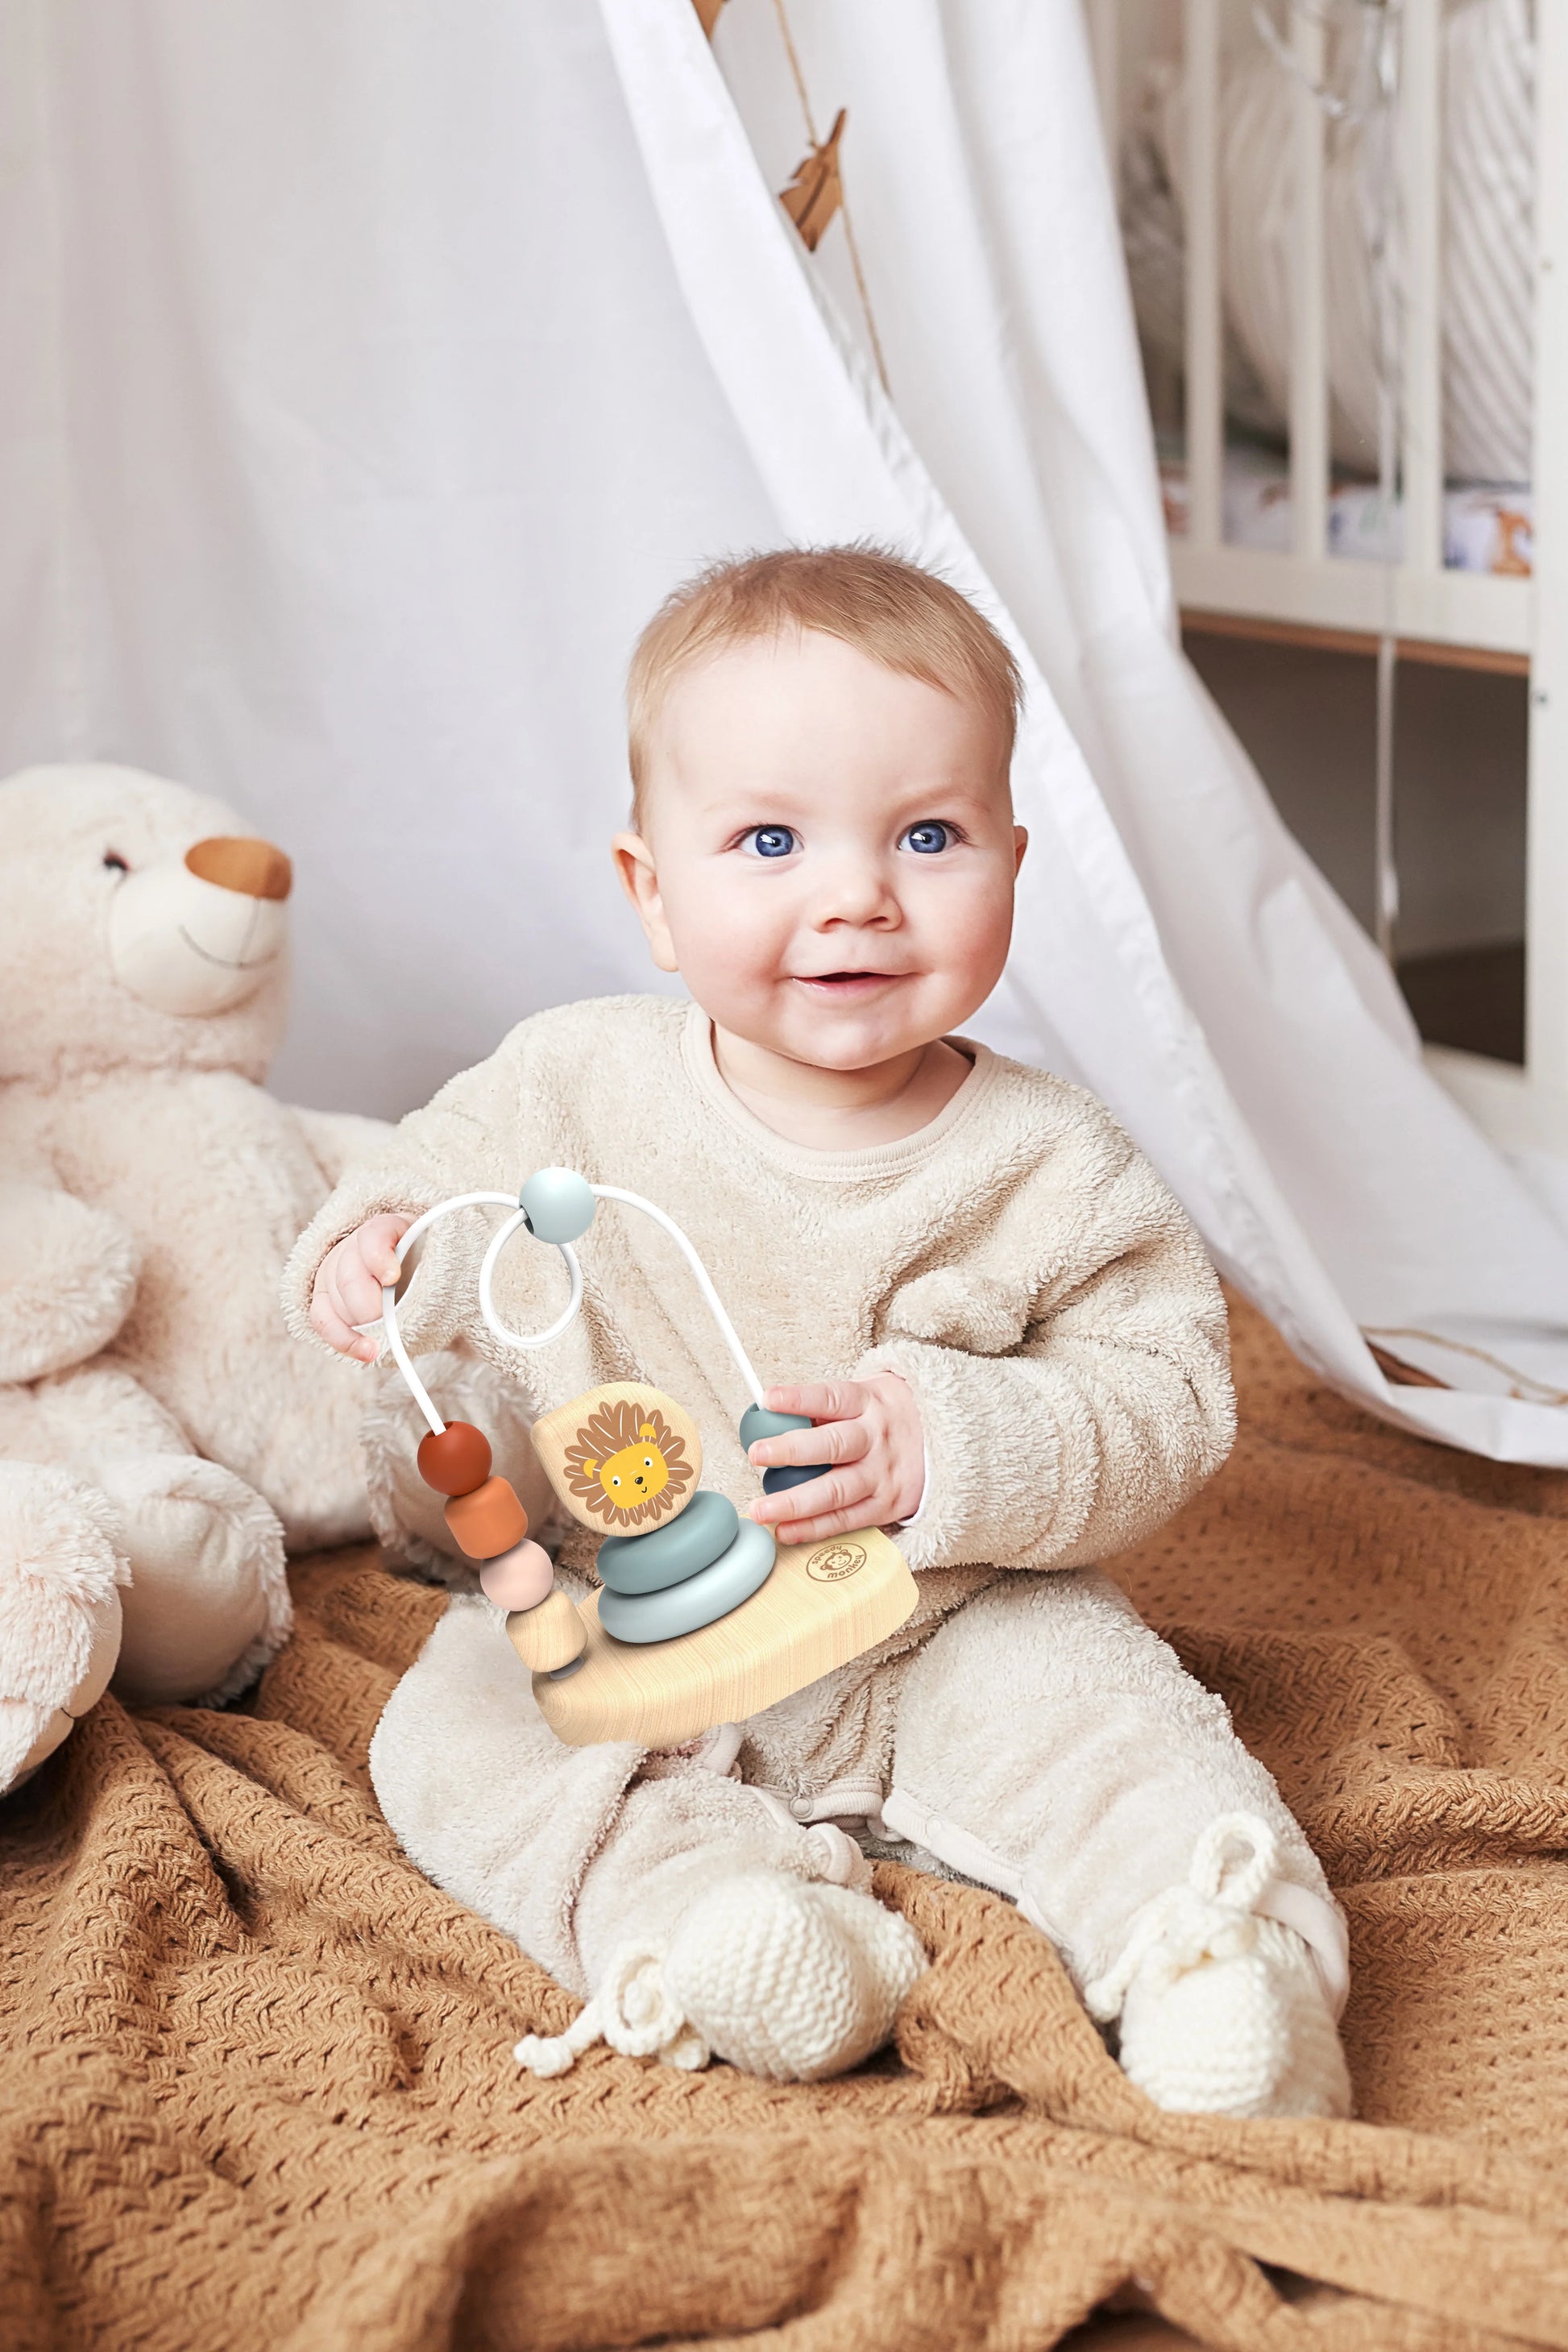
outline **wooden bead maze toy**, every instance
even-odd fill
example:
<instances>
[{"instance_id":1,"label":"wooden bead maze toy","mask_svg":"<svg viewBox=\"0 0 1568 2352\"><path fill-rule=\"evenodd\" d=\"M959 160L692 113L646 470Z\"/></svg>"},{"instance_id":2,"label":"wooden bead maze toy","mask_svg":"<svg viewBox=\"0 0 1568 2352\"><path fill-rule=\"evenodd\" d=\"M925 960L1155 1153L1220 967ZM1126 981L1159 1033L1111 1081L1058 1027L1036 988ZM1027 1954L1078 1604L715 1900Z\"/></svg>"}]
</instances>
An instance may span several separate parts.
<instances>
[{"instance_id":1,"label":"wooden bead maze toy","mask_svg":"<svg viewBox=\"0 0 1568 2352\"><path fill-rule=\"evenodd\" d=\"M444 1423L415 1370L398 1328L395 1284L383 1288L384 1322L394 1359L430 1428L416 1452L421 1476L446 1498L445 1519L489 1599L507 1611L506 1628L547 1721L567 1745L630 1739L648 1748L676 1747L722 1722L741 1722L886 1638L911 1614L918 1592L905 1561L887 1537L872 1528L809 1546L777 1546L772 1530L741 1516L729 1497L701 1486L702 1446L696 1424L676 1402L645 1381L605 1382L536 1421L531 1436L542 1467L566 1512L601 1538L596 1565L602 1589L579 1606L556 1584L549 1555L529 1537L526 1512L508 1481L492 1474L489 1443L471 1423ZM560 1337L580 1309L584 1278L574 1246L606 1198L651 1215L680 1247L752 1400L738 1424L742 1446L810 1422L766 1410L761 1382L696 1251L675 1221L642 1196L555 1168L531 1175L517 1196L482 1192L452 1197L419 1217L397 1244L398 1263L432 1222L459 1209L502 1205L511 1213L492 1236L480 1268L478 1302L487 1326L507 1347L531 1351ZM493 1274L501 1253L521 1232L558 1249L570 1274L569 1302L554 1324L536 1335L514 1332L499 1318L492 1298ZM763 1477L771 1493L821 1475L822 1465L772 1468Z\"/></svg>"}]
</instances>

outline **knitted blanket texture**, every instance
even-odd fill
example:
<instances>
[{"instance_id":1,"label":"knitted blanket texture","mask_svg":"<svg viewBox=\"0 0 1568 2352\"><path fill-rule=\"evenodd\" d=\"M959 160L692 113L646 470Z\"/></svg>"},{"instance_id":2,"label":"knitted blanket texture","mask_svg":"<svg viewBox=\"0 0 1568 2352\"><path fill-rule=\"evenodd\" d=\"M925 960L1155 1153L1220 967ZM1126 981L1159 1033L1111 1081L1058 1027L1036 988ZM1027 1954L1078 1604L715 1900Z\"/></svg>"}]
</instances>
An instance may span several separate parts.
<instances>
[{"instance_id":1,"label":"knitted blanket texture","mask_svg":"<svg viewBox=\"0 0 1568 2352\"><path fill-rule=\"evenodd\" d=\"M446 1601L352 1552L297 1566L298 1633L247 1706L126 1713L106 1699L36 1779L0 1808L0 2341L12 2352L95 2346L119 2352L324 2352L764 2343L786 2352L1023 2352L1200 2344L1231 2352L1458 2352L1568 2342L1568 1478L1451 1454L1372 1423L1299 1369L1256 1316L1235 1312L1243 1433L1231 1464L1182 1517L1114 1569L1279 1777L1348 1908L1354 1982L1345 2029L1361 2121L1236 2123L1160 2114L1121 2076L1043 1939L994 1895L882 1864L878 1891L908 1912L935 1958L901 2012L897 2048L852 2078L812 2087L768 2085L720 2066L691 2075L595 2051L555 2082L520 2074L510 2053L521 2032L563 2031L576 2006L512 1945L417 1875L376 1814L364 1759L377 1714Z\"/></svg>"}]
</instances>

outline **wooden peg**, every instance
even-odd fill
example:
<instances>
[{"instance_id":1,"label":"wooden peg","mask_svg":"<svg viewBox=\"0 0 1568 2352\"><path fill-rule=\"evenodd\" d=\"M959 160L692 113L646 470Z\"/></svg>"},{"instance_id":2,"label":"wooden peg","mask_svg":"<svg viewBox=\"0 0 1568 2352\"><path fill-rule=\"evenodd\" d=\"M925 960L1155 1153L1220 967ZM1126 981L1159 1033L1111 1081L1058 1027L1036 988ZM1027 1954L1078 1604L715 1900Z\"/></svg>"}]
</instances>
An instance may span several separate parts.
<instances>
[{"instance_id":1,"label":"wooden peg","mask_svg":"<svg viewBox=\"0 0 1568 2352\"><path fill-rule=\"evenodd\" d=\"M565 1592L556 1586L542 1602L530 1609L510 1613L505 1623L508 1636L524 1664L535 1674L548 1675L579 1656L585 1645L586 1632L579 1613Z\"/></svg>"},{"instance_id":2,"label":"wooden peg","mask_svg":"<svg viewBox=\"0 0 1568 2352\"><path fill-rule=\"evenodd\" d=\"M533 1423L531 1435L535 1452L561 1502L578 1522L599 1535L635 1536L672 1520L697 1494L702 1462L700 1439L693 1420L669 1397L643 1382L603 1383Z\"/></svg>"}]
</instances>

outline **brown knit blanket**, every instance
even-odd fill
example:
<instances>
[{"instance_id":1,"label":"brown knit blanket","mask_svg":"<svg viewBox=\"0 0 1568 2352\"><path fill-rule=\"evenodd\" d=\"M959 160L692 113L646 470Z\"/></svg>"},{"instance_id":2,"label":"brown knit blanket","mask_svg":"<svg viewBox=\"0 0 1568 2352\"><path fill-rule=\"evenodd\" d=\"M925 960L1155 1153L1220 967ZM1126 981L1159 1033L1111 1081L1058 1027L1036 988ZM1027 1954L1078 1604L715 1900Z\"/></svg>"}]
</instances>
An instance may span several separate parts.
<instances>
[{"instance_id":1,"label":"brown knit blanket","mask_svg":"<svg viewBox=\"0 0 1568 2352\"><path fill-rule=\"evenodd\" d=\"M300 1632L247 1711L127 1714L107 1700L30 1786L0 1807L5 2074L0 2083L0 2343L8 2348L541 2347L761 2341L796 2352L1026 2347L1199 2344L1246 2352L1568 2344L1568 1479L1482 1465L1382 1429L1314 1384L1254 1316L1237 1315L1244 1433L1232 1464L1192 1509L1119 1571L1278 1774L1349 1907L1355 1984L1345 2026L1363 2122L1231 2124L1158 2114L1107 2057L1045 1942L996 1897L885 1868L879 1891L910 1912L936 1958L901 2016L898 2050L854 2078L816 2088L767 2086L720 2067L691 2076L595 2052L555 2083L521 2075L509 2053L523 2030L561 2031L574 2005L506 1940L425 1883L402 1858L371 1801L364 1753L379 1708L443 1604L355 1553L299 1569ZM1138 2297L1170 2321L1103 2315Z\"/></svg>"}]
</instances>

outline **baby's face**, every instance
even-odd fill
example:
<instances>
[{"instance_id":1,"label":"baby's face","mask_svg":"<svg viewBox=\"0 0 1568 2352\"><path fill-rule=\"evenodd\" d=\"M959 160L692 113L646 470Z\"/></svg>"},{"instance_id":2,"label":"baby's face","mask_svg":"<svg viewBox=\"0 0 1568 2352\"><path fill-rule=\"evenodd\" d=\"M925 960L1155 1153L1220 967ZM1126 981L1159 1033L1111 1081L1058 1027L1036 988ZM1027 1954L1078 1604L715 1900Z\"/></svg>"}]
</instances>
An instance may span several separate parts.
<instances>
[{"instance_id":1,"label":"baby's face","mask_svg":"<svg viewBox=\"0 0 1568 2352\"><path fill-rule=\"evenodd\" d=\"M1010 942L1015 878L1026 836L1013 824L1005 747L994 721L977 707L881 666L839 640L814 633L731 647L677 679L659 716L644 784L643 834L617 837L617 859L659 968L680 971L694 998L721 1028L795 1061L839 1070L868 1068L942 1036L973 1014L999 979Z\"/></svg>"}]
</instances>

